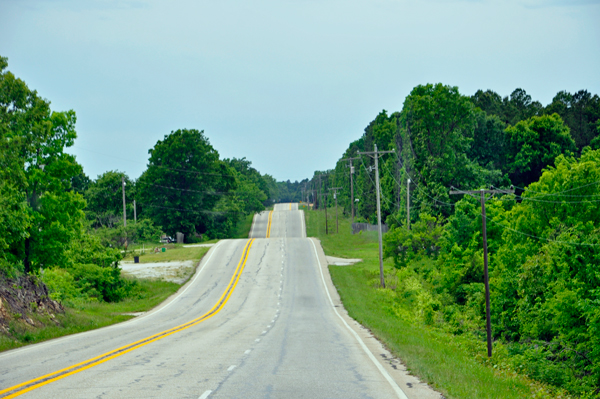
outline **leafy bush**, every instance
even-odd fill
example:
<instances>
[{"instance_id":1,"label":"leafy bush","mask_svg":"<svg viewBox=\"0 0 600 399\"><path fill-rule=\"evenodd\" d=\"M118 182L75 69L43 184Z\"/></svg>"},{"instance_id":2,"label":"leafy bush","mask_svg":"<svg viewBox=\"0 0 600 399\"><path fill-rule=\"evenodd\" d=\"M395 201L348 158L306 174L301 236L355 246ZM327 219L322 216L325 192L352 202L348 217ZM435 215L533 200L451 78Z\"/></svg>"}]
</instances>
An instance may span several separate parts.
<instances>
[{"instance_id":1,"label":"leafy bush","mask_svg":"<svg viewBox=\"0 0 600 399\"><path fill-rule=\"evenodd\" d=\"M131 291L135 283L121 278L120 273L121 268L115 267L102 267L92 264L77 264L68 270L75 280L77 286L83 290L90 297L94 297L109 302L116 302L126 297Z\"/></svg>"},{"instance_id":2,"label":"leafy bush","mask_svg":"<svg viewBox=\"0 0 600 399\"><path fill-rule=\"evenodd\" d=\"M51 299L64 303L65 302L71 302L78 299L89 299L85 292L79 287L77 285L72 275L65 269L56 267L49 269L42 270L42 280L48 288Z\"/></svg>"},{"instance_id":3,"label":"leafy bush","mask_svg":"<svg viewBox=\"0 0 600 399\"><path fill-rule=\"evenodd\" d=\"M64 302L71 302L79 300L97 300L109 302L115 302L123 299L131 294L135 286L135 282L122 279L120 275L120 269L116 267L102 267L92 264L77 264L65 269L56 267L51 269L44 270L42 274L42 280L48 287L52 299Z\"/></svg>"},{"instance_id":4,"label":"leafy bush","mask_svg":"<svg viewBox=\"0 0 600 399\"><path fill-rule=\"evenodd\" d=\"M384 253L386 257L393 257L396 267L404 267L408 262L416 257L426 255L435 257L439 251L438 241L441 236L443 230L440 222L437 217L422 212L419 220L411 226L411 230L407 230L405 226L393 226L390 230L384 237L385 246Z\"/></svg>"},{"instance_id":5,"label":"leafy bush","mask_svg":"<svg viewBox=\"0 0 600 399\"><path fill-rule=\"evenodd\" d=\"M134 223L130 223L125 227L121 225L116 227L100 227L91 231L91 234L97 237L103 245L107 247L120 248L124 247L126 239L130 245L133 242L158 242L163 233L161 229L153 224L152 220L146 219L142 219Z\"/></svg>"}]
</instances>

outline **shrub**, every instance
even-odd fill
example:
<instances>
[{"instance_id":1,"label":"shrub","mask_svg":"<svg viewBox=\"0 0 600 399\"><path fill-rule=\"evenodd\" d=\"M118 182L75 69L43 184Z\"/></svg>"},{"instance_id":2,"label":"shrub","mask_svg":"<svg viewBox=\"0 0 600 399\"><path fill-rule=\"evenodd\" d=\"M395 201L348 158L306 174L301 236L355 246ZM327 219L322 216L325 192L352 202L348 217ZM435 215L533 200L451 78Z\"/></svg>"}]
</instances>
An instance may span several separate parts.
<instances>
[{"instance_id":1,"label":"shrub","mask_svg":"<svg viewBox=\"0 0 600 399\"><path fill-rule=\"evenodd\" d=\"M102 267L92 264L76 264L68 270L76 282L76 285L90 296L109 302L116 302L126 297L131 291L135 283L122 279L120 275L120 268L116 267Z\"/></svg>"},{"instance_id":2,"label":"shrub","mask_svg":"<svg viewBox=\"0 0 600 399\"><path fill-rule=\"evenodd\" d=\"M56 267L50 269L46 269L41 272L42 280L48 288L50 297L51 299L62 302L69 302L78 299L88 299L86 294L77 285L74 278L67 270Z\"/></svg>"}]
</instances>

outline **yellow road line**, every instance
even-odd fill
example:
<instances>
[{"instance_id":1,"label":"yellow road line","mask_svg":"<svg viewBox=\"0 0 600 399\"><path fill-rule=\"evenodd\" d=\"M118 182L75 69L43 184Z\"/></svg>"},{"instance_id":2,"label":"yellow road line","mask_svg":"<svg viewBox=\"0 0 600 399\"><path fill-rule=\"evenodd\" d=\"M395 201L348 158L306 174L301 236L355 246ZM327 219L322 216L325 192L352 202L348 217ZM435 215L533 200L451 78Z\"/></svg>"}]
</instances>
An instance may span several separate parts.
<instances>
[{"instance_id":1,"label":"yellow road line","mask_svg":"<svg viewBox=\"0 0 600 399\"><path fill-rule=\"evenodd\" d=\"M290 210L292 210L292 203L290 203Z\"/></svg>"},{"instance_id":2,"label":"yellow road line","mask_svg":"<svg viewBox=\"0 0 600 399\"><path fill-rule=\"evenodd\" d=\"M270 211L269 214L268 218L268 222L266 234L266 238L270 238L271 225L272 221L272 217L273 211Z\"/></svg>"},{"instance_id":3,"label":"yellow road line","mask_svg":"<svg viewBox=\"0 0 600 399\"><path fill-rule=\"evenodd\" d=\"M216 304L207 312L203 315L188 322L132 343L88 360L25 382L0 391L0 398L12 398L16 397L50 383L64 378L95 366L151 343L196 325L214 316L224 307L236 286L247 260L250 249L253 243L254 239L250 239L245 245L242 256L230 281L227 287Z\"/></svg>"}]
</instances>

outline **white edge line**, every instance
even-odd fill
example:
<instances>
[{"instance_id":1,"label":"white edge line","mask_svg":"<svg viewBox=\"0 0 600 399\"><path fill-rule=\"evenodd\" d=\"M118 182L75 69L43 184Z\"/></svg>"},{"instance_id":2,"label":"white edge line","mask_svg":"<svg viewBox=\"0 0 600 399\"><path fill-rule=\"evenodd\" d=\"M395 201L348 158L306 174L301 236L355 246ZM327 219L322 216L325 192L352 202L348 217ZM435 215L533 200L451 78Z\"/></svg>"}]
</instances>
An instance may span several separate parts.
<instances>
[{"instance_id":1,"label":"white edge line","mask_svg":"<svg viewBox=\"0 0 600 399\"><path fill-rule=\"evenodd\" d=\"M255 213L253 217L253 219L250 233L249 234L249 238L252 238L253 236L255 224L256 219L258 215L258 214Z\"/></svg>"},{"instance_id":2,"label":"white edge line","mask_svg":"<svg viewBox=\"0 0 600 399\"><path fill-rule=\"evenodd\" d=\"M306 238L307 236L306 231L306 227L304 211L303 210L299 210L301 211L302 222L302 226L303 238Z\"/></svg>"},{"instance_id":3,"label":"white edge line","mask_svg":"<svg viewBox=\"0 0 600 399\"><path fill-rule=\"evenodd\" d=\"M391 386L392 388L400 399L408 399L406 395L385 369L378 361L359 336L348 324L338 312L334 304L327 286L322 269L322 267L314 241L311 239L311 241L317 260L323 283L328 297L334 311L346 327L353 335L359 343L362 348L378 369Z\"/></svg>"},{"instance_id":4,"label":"white edge line","mask_svg":"<svg viewBox=\"0 0 600 399\"><path fill-rule=\"evenodd\" d=\"M208 390L204 392L198 399L204 399L208 398L208 397L212 392L212 390Z\"/></svg>"},{"instance_id":5,"label":"white edge line","mask_svg":"<svg viewBox=\"0 0 600 399\"><path fill-rule=\"evenodd\" d=\"M204 257L201 262L203 265L195 274L194 278L189 283L185 289L179 293L168 303L164 306L153 311L148 312L141 316L119 323L114 324L97 329L90 330L75 334L71 334L35 344L13 349L0 354L0 359L10 355L18 354L42 347L72 338L73 337L80 334L86 334L101 330L124 325L126 323L134 323L137 321L156 314L162 311L168 307L173 303L179 300L184 293L190 288L206 266L216 251L216 248L224 241L220 241L209 250L210 255L205 261Z\"/></svg>"},{"instance_id":6,"label":"white edge line","mask_svg":"<svg viewBox=\"0 0 600 399\"><path fill-rule=\"evenodd\" d=\"M213 249L205 262L203 258L203 263L202 267L198 270L193 279L181 293L180 293L171 301L168 304L154 312L151 314L155 314L167 308L172 304L180 299L187 290L194 284L196 280L200 275L203 270L209 262L212 257L216 251L216 248L224 241L220 241L211 249ZM136 318L137 320L141 318Z\"/></svg>"}]
</instances>

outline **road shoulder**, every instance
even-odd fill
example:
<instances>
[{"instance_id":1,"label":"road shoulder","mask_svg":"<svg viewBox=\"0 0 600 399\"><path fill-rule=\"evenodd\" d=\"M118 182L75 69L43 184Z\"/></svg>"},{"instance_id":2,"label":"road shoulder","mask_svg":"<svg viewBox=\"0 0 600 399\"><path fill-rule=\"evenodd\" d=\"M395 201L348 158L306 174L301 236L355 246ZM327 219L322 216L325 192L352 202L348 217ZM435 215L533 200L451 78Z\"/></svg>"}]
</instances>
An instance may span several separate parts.
<instances>
[{"instance_id":1,"label":"road shoulder","mask_svg":"<svg viewBox=\"0 0 600 399\"><path fill-rule=\"evenodd\" d=\"M330 275L327 257L321 245L320 240L311 237L317 251L319 262L324 280L335 308L340 316L346 323L359 337L377 361L395 382L408 399L439 399L444 397L439 393L435 391L428 385L409 373L402 361L396 357L366 328L349 316L341 301L340 297Z\"/></svg>"}]
</instances>

